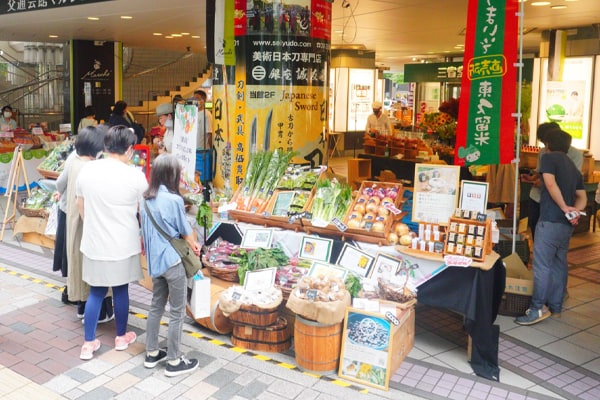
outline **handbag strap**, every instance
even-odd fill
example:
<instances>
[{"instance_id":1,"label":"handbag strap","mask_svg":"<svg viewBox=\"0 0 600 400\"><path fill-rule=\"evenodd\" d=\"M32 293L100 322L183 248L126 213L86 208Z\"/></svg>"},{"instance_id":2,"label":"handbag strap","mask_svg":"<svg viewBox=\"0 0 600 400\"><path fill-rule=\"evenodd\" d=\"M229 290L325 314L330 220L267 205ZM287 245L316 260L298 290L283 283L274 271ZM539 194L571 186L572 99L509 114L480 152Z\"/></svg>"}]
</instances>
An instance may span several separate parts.
<instances>
[{"instance_id":1,"label":"handbag strap","mask_svg":"<svg viewBox=\"0 0 600 400\"><path fill-rule=\"evenodd\" d=\"M171 239L163 229L158 225L151 212L146 200L144 200L144 204L146 212L149 218L153 225L170 244L171 240Z\"/></svg>"}]
</instances>

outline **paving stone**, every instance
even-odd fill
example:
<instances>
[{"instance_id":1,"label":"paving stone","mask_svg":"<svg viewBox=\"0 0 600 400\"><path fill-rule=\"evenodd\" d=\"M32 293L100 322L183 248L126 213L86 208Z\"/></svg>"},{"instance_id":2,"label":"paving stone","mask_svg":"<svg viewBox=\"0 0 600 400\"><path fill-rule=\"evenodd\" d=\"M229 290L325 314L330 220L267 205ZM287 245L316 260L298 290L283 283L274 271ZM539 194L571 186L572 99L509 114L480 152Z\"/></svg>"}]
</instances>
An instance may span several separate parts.
<instances>
[{"instance_id":1,"label":"paving stone","mask_svg":"<svg viewBox=\"0 0 600 400\"><path fill-rule=\"evenodd\" d=\"M240 390L236 394L247 399L253 399L257 397L261 393L267 390L268 386L269 385L256 381L247 384L242 386Z\"/></svg>"}]
</instances>

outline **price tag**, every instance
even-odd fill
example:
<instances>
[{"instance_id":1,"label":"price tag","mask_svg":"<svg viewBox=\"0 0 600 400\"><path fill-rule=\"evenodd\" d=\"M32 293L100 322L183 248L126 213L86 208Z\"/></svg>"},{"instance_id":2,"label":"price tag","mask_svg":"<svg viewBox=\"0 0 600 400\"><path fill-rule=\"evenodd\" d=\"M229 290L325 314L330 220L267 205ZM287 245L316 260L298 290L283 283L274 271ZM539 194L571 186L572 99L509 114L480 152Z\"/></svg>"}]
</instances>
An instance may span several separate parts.
<instances>
[{"instance_id":1,"label":"price tag","mask_svg":"<svg viewBox=\"0 0 600 400\"><path fill-rule=\"evenodd\" d=\"M232 300L235 301L239 300L241 298L242 294L240 292L234 291L232 294Z\"/></svg>"},{"instance_id":2,"label":"price tag","mask_svg":"<svg viewBox=\"0 0 600 400\"><path fill-rule=\"evenodd\" d=\"M393 324L398 327L400 323L396 316L391 312L389 311L388 310L385 314L386 318Z\"/></svg>"},{"instance_id":3,"label":"price tag","mask_svg":"<svg viewBox=\"0 0 600 400\"><path fill-rule=\"evenodd\" d=\"M373 225L373 222L366 222L364 228L365 230L370 231Z\"/></svg>"},{"instance_id":4,"label":"price tag","mask_svg":"<svg viewBox=\"0 0 600 400\"><path fill-rule=\"evenodd\" d=\"M479 222L485 222L487 218L487 214L485 213L477 213L476 220Z\"/></svg>"},{"instance_id":5,"label":"price tag","mask_svg":"<svg viewBox=\"0 0 600 400\"><path fill-rule=\"evenodd\" d=\"M308 291L307 289L306 295L308 300L313 302L316 301L317 297L317 290L315 289L309 289Z\"/></svg>"},{"instance_id":6,"label":"price tag","mask_svg":"<svg viewBox=\"0 0 600 400\"><path fill-rule=\"evenodd\" d=\"M313 214L307 211L306 211L304 212L303 213L303 218L304 218L308 220L312 220L313 215L311 215Z\"/></svg>"},{"instance_id":7,"label":"price tag","mask_svg":"<svg viewBox=\"0 0 600 400\"><path fill-rule=\"evenodd\" d=\"M32 130L32 134L37 135L43 135L43 129L40 127L33 127Z\"/></svg>"},{"instance_id":8,"label":"price tag","mask_svg":"<svg viewBox=\"0 0 600 400\"><path fill-rule=\"evenodd\" d=\"M336 226L336 228L342 232L345 232L348 228L349 227L336 217L331 221L334 226Z\"/></svg>"},{"instance_id":9,"label":"price tag","mask_svg":"<svg viewBox=\"0 0 600 400\"><path fill-rule=\"evenodd\" d=\"M392 214L397 215L401 213L401 210L397 208L391 203L386 203L384 207L389 210Z\"/></svg>"}]
</instances>

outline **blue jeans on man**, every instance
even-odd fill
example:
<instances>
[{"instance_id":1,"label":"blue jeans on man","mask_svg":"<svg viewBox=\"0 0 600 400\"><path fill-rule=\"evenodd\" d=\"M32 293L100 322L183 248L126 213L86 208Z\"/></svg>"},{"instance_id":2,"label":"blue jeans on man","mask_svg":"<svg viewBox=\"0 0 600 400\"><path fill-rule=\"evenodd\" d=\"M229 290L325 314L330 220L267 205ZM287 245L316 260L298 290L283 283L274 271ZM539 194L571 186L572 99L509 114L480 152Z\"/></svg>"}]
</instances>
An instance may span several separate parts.
<instances>
[{"instance_id":1,"label":"blue jeans on man","mask_svg":"<svg viewBox=\"0 0 600 400\"><path fill-rule=\"evenodd\" d=\"M541 310L546 303L552 314L560 313L562 309L564 294L566 289L568 274L567 251L568 253L569 243L573 230L573 226L558 222L538 221L536 228L535 240L533 256L534 289L530 308L533 310Z\"/></svg>"}]
</instances>

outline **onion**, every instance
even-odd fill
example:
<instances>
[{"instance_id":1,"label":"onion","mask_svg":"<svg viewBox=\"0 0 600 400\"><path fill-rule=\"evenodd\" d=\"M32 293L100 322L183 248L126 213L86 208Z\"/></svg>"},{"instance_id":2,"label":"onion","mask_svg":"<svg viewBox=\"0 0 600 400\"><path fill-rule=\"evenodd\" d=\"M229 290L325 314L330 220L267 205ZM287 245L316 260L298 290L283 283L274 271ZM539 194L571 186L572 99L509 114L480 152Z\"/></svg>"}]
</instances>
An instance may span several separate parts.
<instances>
[{"instance_id":1,"label":"onion","mask_svg":"<svg viewBox=\"0 0 600 400\"><path fill-rule=\"evenodd\" d=\"M360 203L356 204L353 211L354 211L361 214L362 215L366 212L366 208L364 204L365 203Z\"/></svg>"},{"instance_id":2,"label":"onion","mask_svg":"<svg viewBox=\"0 0 600 400\"><path fill-rule=\"evenodd\" d=\"M400 236L400 243L401 245L405 245L407 246L411 244L413 236L409 234L405 234L405 235Z\"/></svg>"},{"instance_id":3,"label":"onion","mask_svg":"<svg viewBox=\"0 0 600 400\"><path fill-rule=\"evenodd\" d=\"M357 202L358 203L366 203L370 198L370 196L366 195L362 195L358 197Z\"/></svg>"},{"instance_id":4,"label":"onion","mask_svg":"<svg viewBox=\"0 0 600 400\"><path fill-rule=\"evenodd\" d=\"M390 232L388 235L388 241L392 244L394 245L398 243L399 242L399 238L397 234L394 232Z\"/></svg>"},{"instance_id":5,"label":"onion","mask_svg":"<svg viewBox=\"0 0 600 400\"><path fill-rule=\"evenodd\" d=\"M374 221L376 217L376 215L372 212L367 212L364 216L364 220L367 221Z\"/></svg>"},{"instance_id":6,"label":"onion","mask_svg":"<svg viewBox=\"0 0 600 400\"><path fill-rule=\"evenodd\" d=\"M390 213L390 212L385 206L381 205L380 205L377 210L378 215L383 217L387 217Z\"/></svg>"},{"instance_id":7,"label":"onion","mask_svg":"<svg viewBox=\"0 0 600 400\"><path fill-rule=\"evenodd\" d=\"M376 232L383 232L384 230L385 224L381 221L375 221L372 226L371 231Z\"/></svg>"},{"instance_id":8,"label":"onion","mask_svg":"<svg viewBox=\"0 0 600 400\"><path fill-rule=\"evenodd\" d=\"M376 213L378 209L379 205L374 202L370 202L372 201L368 202L365 208L367 212Z\"/></svg>"},{"instance_id":9,"label":"onion","mask_svg":"<svg viewBox=\"0 0 600 400\"><path fill-rule=\"evenodd\" d=\"M357 218L353 218L355 219L351 219L347 222L347 226L350 228L360 228L361 226L361 221Z\"/></svg>"},{"instance_id":10,"label":"onion","mask_svg":"<svg viewBox=\"0 0 600 400\"><path fill-rule=\"evenodd\" d=\"M353 211L349 216L348 218L349 220L354 219L359 219L357 220L361 221L363 217L363 214L358 212L359 211Z\"/></svg>"},{"instance_id":11,"label":"onion","mask_svg":"<svg viewBox=\"0 0 600 400\"><path fill-rule=\"evenodd\" d=\"M402 236L410 233L410 229L409 228L406 224L402 223L399 222L394 225L393 230L400 236Z\"/></svg>"},{"instance_id":12,"label":"onion","mask_svg":"<svg viewBox=\"0 0 600 400\"><path fill-rule=\"evenodd\" d=\"M387 196L389 197L385 197L381 200L381 204L383 205L388 204L394 205L394 201L391 197Z\"/></svg>"}]
</instances>

